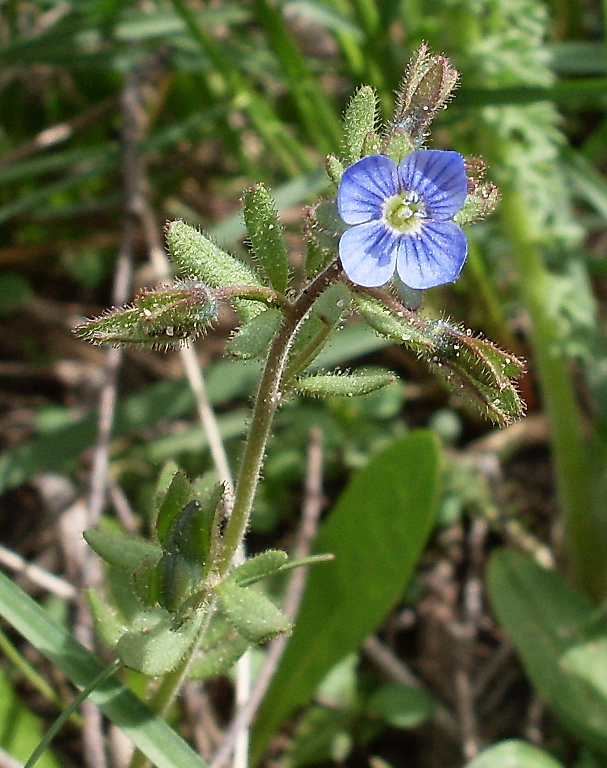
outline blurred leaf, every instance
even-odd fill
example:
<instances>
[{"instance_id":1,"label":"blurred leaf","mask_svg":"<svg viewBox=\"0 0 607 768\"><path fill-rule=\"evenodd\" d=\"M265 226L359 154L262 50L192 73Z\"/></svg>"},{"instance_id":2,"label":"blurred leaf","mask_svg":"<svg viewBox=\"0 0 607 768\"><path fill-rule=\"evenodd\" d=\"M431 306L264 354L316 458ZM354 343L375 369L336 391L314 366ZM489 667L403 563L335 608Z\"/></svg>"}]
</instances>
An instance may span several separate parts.
<instances>
[{"instance_id":1,"label":"blurred leaf","mask_svg":"<svg viewBox=\"0 0 607 768\"><path fill-rule=\"evenodd\" d=\"M18 761L25 762L40 742L45 732L45 728L42 721L26 708L21 702L14 689L7 670L0 670L0 748ZM51 752L47 750L42 755L37 764L38 768L60 768L60 764Z\"/></svg>"},{"instance_id":2,"label":"blurred leaf","mask_svg":"<svg viewBox=\"0 0 607 768\"><path fill-rule=\"evenodd\" d=\"M595 663L607 666L606 626L603 620L597 621L597 610L568 585L559 574L545 570L526 555L515 551L497 550L491 558L488 575L489 594L496 614L512 639L534 685L565 727L585 743L607 755L607 681L597 677Z\"/></svg>"},{"instance_id":3,"label":"blurred leaf","mask_svg":"<svg viewBox=\"0 0 607 768\"><path fill-rule=\"evenodd\" d=\"M556 760L547 752L526 742L512 739L495 744L479 753L473 760L466 764L466 768L513 768L514 765L518 768L563 768L562 764Z\"/></svg>"},{"instance_id":4,"label":"blurred leaf","mask_svg":"<svg viewBox=\"0 0 607 768\"><path fill-rule=\"evenodd\" d=\"M261 708L255 735L255 753L260 756L266 742L289 714L297 707L307 702L326 673L340 659L360 646L365 637L375 630L405 589L433 524L438 502L439 478L439 458L435 438L428 432L417 432L395 442L372 458L368 465L354 476L321 529L315 547L317 551L334 553L335 561L311 570L294 633Z\"/></svg>"},{"instance_id":5,"label":"blurred leaf","mask_svg":"<svg viewBox=\"0 0 607 768\"><path fill-rule=\"evenodd\" d=\"M143 560L159 558L162 553L159 546L142 538L116 532L110 532L97 529L90 529L84 532L84 537L89 545L99 556L103 560L113 566L130 573L134 572Z\"/></svg>"},{"instance_id":6,"label":"blurred leaf","mask_svg":"<svg viewBox=\"0 0 607 768\"><path fill-rule=\"evenodd\" d=\"M423 689L397 684L389 684L381 687L372 695L365 707L367 713L375 717L384 723L395 728L404 729L414 728L424 723L431 717L433 708L433 700Z\"/></svg>"}]
</instances>

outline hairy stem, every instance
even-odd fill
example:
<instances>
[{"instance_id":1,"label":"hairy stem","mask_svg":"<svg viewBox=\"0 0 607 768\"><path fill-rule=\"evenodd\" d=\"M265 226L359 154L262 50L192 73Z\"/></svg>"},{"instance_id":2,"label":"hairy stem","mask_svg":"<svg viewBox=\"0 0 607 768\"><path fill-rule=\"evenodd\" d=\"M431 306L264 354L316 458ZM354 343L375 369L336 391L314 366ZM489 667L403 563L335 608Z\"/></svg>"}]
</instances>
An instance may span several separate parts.
<instances>
[{"instance_id":1,"label":"hairy stem","mask_svg":"<svg viewBox=\"0 0 607 768\"><path fill-rule=\"evenodd\" d=\"M272 342L256 398L249 433L241 463L237 484L235 501L223 538L223 548L217 565L220 576L227 573L240 543L244 537L255 495L272 420L282 396L281 384L288 353L296 332L315 301L328 286L341 272L341 265L336 260L307 287L293 305L292 310L285 315L282 324Z\"/></svg>"}]
</instances>

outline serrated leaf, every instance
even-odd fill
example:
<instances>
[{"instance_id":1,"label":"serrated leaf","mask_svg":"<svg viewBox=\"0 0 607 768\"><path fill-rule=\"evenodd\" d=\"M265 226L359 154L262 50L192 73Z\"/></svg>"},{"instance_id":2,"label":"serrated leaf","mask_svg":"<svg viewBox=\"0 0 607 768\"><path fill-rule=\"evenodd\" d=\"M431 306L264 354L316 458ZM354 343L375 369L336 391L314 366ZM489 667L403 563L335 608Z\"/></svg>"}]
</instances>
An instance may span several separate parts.
<instances>
[{"instance_id":1,"label":"serrated leaf","mask_svg":"<svg viewBox=\"0 0 607 768\"><path fill-rule=\"evenodd\" d=\"M108 532L97 529L91 529L84 532L84 538L94 551L107 563L129 573L133 573L143 560L160 556L161 550L159 546L141 538L115 532Z\"/></svg>"},{"instance_id":2,"label":"serrated leaf","mask_svg":"<svg viewBox=\"0 0 607 768\"><path fill-rule=\"evenodd\" d=\"M193 492L192 484L183 472L178 470L174 474L162 499L158 499L158 513L155 524L155 528L156 536L161 545L164 545L167 536L176 518L187 504L192 500Z\"/></svg>"},{"instance_id":3,"label":"serrated leaf","mask_svg":"<svg viewBox=\"0 0 607 768\"><path fill-rule=\"evenodd\" d=\"M117 643L119 639L126 629L125 625L119 618L116 612L101 596L96 590L91 589L86 592L87 600L92 614L94 625L95 633L108 647L113 648Z\"/></svg>"},{"instance_id":4,"label":"serrated leaf","mask_svg":"<svg viewBox=\"0 0 607 768\"><path fill-rule=\"evenodd\" d=\"M344 151L346 166L350 165L358 161L362 156L365 139L376 128L378 103L377 94L371 86L364 85L355 92L344 114Z\"/></svg>"},{"instance_id":5,"label":"serrated leaf","mask_svg":"<svg viewBox=\"0 0 607 768\"><path fill-rule=\"evenodd\" d=\"M216 586L215 591L219 598L221 609L225 615L239 633L253 643L260 643L276 635L290 632L291 624L277 606L261 592L248 587L241 587L227 579Z\"/></svg>"},{"instance_id":6,"label":"serrated leaf","mask_svg":"<svg viewBox=\"0 0 607 768\"><path fill-rule=\"evenodd\" d=\"M257 274L241 261L225 251L204 234L182 221L178 220L168 223L166 233L167 244L172 257L184 274L196 277L212 287L218 288L233 285L263 285ZM232 303L243 320L248 320L260 313L263 309L258 302L234 298Z\"/></svg>"},{"instance_id":7,"label":"serrated leaf","mask_svg":"<svg viewBox=\"0 0 607 768\"><path fill-rule=\"evenodd\" d=\"M563 764L556 760L546 751L521 740L513 739L495 744L479 753L475 758L466 764L465 768L522 768L563 768Z\"/></svg>"},{"instance_id":8,"label":"serrated leaf","mask_svg":"<svg viewBox=\"0 0 607 768\"><path fill-rule=\"evenodd\" d=\"M167 612L160 608L153 611L141 612L135 619L128 631L123 634L116 646L116 652L125 665L153 677L165 674L173 670L189 650L197 637L205 613L201 610L183 624L175 631L173 619Z\"/></svg>"},{"instance_id":9,"label":"serrated leaf","mask_svg":"<svg viewBox=\"0 0 607 768\"><path fill-rule=\"evenodd\" d=\"M304 394L317 397L336 396L360 396L369 394L390 385L396 381L396 375L388 372L381 373L359 370L351 373L316 374L298 379L295 385L295 389Z\"/></svg>"},{"instance_id":10,"label":"serrated leaf","mask_svg":"<svg viewBox=\"0 0 607 768\"><path fill-rule=\"evenodd\" d=\"M247 559L243 563L232 571L226 580L230 581L241 586L248 586L282 569L286 564L288 560L288 554L281 550L268 550Z\"/></svg>"},{"instance_id":11,"label":"serrated leaf","mask_svg":"<svg viewBox=\"0 0 607 768\"><path fill-rule=\"evenodd\" d=\"M283 318L282 312L277 309L271 308L266 310L242 325L238 329L228 342L226 346L226 351L238 358L245 359L255 359L268 351L269 346L281 323Z\"/></svg>"},{"instance_id":12,"label":"serrated leaf","mask_svg":"<svg viewBox=\"0 0 607 768\"><path fill-rule=\"evenodd\" d=\"M422 689L398 684L389 684L380 687L369 699L365 708L367 713L380 720L391 727L402 729L409 729L417 727L425 722L431 717L434 704L431 696Z\"/></svg>"},{"instance_id":13,"label":"serrated leaf","mask_svg":"<svg viewBox=\"0 0 607 768\"><path fill-rule=\"evenodd\" d=\"M243 211L245 223L253 249L273 287L279 292L284 293L287 287L289 279L289 261L287 249L275 202L269 192L263 184L259 184L245 191Z\"/></svg>"},{"instance_id":14,"label":"serrated leaf","mask_svg":"<svg viewBox=\"0 0 607 768\"><path fill-rule=\"evenodd\" d=\"M607 634L604 620L597 621L597 609L566 583L562 577L539 566L528 556L516 551L498 550L491 557L488 574L488 584L491 601L498 618L513 642L534 685L565 727L585 743L602 754L607 756L607 691L596 677L596 669L592 668L593 682L588 681L588 672L580 673L580 662L589 670L598 657L586 656L588 649L594 646L602 664L606 664L604 640Z\"/></svg>"}]
</instances>

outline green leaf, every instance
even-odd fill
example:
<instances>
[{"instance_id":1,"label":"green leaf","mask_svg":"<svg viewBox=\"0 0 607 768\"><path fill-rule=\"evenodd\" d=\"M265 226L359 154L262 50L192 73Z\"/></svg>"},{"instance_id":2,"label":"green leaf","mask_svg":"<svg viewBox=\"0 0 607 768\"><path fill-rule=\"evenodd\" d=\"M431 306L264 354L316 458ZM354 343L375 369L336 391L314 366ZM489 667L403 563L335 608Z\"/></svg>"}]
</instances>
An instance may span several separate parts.
<instances>
[{"instance_id":1,"label":"green leaf","mask_svg":"<svg viewBox=\"0 0 607 768\"><path fill-rule=\"evenodd\" d=\"M97 529L91 529L84 532L84 537L91 548L107 563L120 569L131 573L135 571L142 561L149 558L159 558L162 550L155 544L141 538L115 532L108 532Z\"/></svg>"},{"instance_id":2,"label":"green leaf","mask_svg":"<svg viewBox=\"0 0 607 768\"><path fill-rule=\"evenodd\" d=\"M250 646L250 642L235 630L233 626L223 614L215 612L211 625L205 633L202 646L199 651L199 655L192 661L188 671L188 677L192 679L203 679L216 675L225 674Z\"/></svg>"},{"instance_id":3,"label":"green leaf","mask_svg":"<svg viewBox=\"0 0 607 768\"><path fill-rule=\"evenodd\" d=\"M491 601L500 622L508 632L532 681L545 701L553 710L564 726L585 743L607 756L607 688L604 674L596 673L607 665L606 627L603 620L597 621L597 610L566 583L561 576L540 567L530 557L515 551L497 550L489 563L488 584Z\"/></svg>"},{"instance_id":4,"label":"green leaf","mask_svg":"<svg viewBox=\"0 0 607 768\"><path fill-rule=\"evenodd\" d=\"M362 157L363 147L368 134L374 131L377 123L377 112L378 104L377 95L371 86L365 85L358 89L351 99L344 116L344 153L346 166L353 164Z\"/></svg>"},{"instance_id":5,"label":"green leaf","mask_svg":"<svg viewBox=\"0 0 607 768\"><path fill-rule=\"evenodd\" d=\"M281 224L279 220L276 205L271 195L263 184L259 184L245 191L243 212L246 225L253 249L273 287L279 292L284 293L287 287L289 279L289 258Z\"/></svg>"},{"instance_id":6,"label":"green leaf","mask_svg":"<svg viewBox=\"0 0 607 768\"><path fill-rule=\"evenodd\" d=\"M222 611L240 634L253 643L260 643L276 635L291 631L291 624L277 606L260 591L245 587L241 587L227 579L216 586L215 590L219 598Z\"/></svg>"},{"instance_id":7,"label":"green leaf","mask_svg":"<svg viewBox=\"0 0 607 768\"><path fill-rule=\"evenodd\" d=\"M297 391L310 396L320 397L333 396L357 396L366 395L388 386L397 380L396 375L389 372L379 372L360 369L352 373L340 372L329 374L319 374L307 376L298 379L294 386Z\"/></svg>"},{"instance_id":8,"label":"green leaf","mask_svg":"<svg viewBox=\"0 0 607 768\"><path fill-rule=\"evenodd\" d=\"M232 285L262 285L257 274L241 261L226 252L204 234L182 221L177 220L169 223L166 232L167 244L172 257L185 275L194 277L216 288ZM242 299L233 299L233 304L244 321L248 320L260 313L263 309L258 302Z\"/></svg>"},{"instance_id":9,"label":"green leaf","mask_svg":"<svg viewBox=\"0 0 607 768\"><path fill-rule=\"evenodd\" d=\"M287 564L288 558L287 553L281 550L268 550L253 557L248 558L239 566L233 570L225 581L230 581L240 586L248 586L280 570Z\"/></svg>"},{"instance_id":10,"label":"green leaf","mask_svg":"<svg viewBox=\"0 0 607 768\"><path fill-rule=\"evenodd\" d=\"M191 647L196 638L205 614L201 609L192 617L184 622L178 629L174 629L174 621L172 616L162 609L158 608L152 611L142 611L135 618L131 626L121 637L116 646L116 652L121 660L126 666L153 677L165 674L173 670L179 663Z\"/></svg>"},{"instance_id":11,"label":"green leaf","mask_svg":"<svg viewBox=\"0 0 607 768\"><path fill-rule=\"evenodd\" d=\"M466 768L513 768L514 765L518 768L563 768L562 764L556 760L547 752L535 746L520 740L512 739L495 744L479 753L473 760L466 764Z\"/></svg>"},{"instance_id":12,"label":"green leaf","mask_svg":"<svg viewBox=\"0 0 607 768\"><path fill-rule=\"evenodd\" d=\"M210 566L211 561L212 531L216 505L222 494L222 487L218 485L215 499L209 499L207 504L203 505L197 500L191 501L182 509L174 520L164 542L163 553L158 565L160 588L159 603L170 611L177 611L187 597L200 588L206 572Z\"/></svg>"},{"instance_id":13,"label":"green leaf","mask_svg":"<svg viewBox=\"0 0 607 768\"><path fill-rule=\"evenodd\" d=\"M381 687L370 697L365 709L368 714L395 728L404 729L409 729L417 727L425 722L431 717L433 708L433 701L430 695L420 688L397 684L389 684Z\"/></svg>"},{"instance_id":14,"label":"green leaf","mask_svg":"<svg viewBox=\"0 0 607 768\"><path fill-rule=\"evenodd\" d=\"M163 497L159 498L160 494L157 493L158 512L155 525L156 536L160 544L164 546L166 539L175 520L187 504L191 501L194 492L191 483L184 473L180 471L176 471L173 476ZM164 485L166 478L162 476L161 480Z\"/></svg>"},{"instance_id":15,"label":"green leaf","mask_svg":"<svg viewBox=\"0 0 607 768\"><path fill-rule=\"evenodd\" d=\"M348 288L345 284L340 282L329 287L314 304L310 313L302 325L291 348L289 361L285 375L285 382L289 382L294 377L298 375L310 365L320 353L334 328L348 309L350 305L350 293Z\"/></svg>"},{"instance_id":16,"label":"green leaf","mask_svg":"<svg viewBox=\"0 0 607 768\"><path fill-rule=\"evenodd\" d=\"M0 614L32 645L79 687L86 687L104 671L106 666L74 639L71 633L49 618L48 614L6 576L0 572ZM169 726L152 712L114 676L90 693L90 700L102 710L148 758L158 768L208 768L208 764Z\"/></svg>"},{"instance_id":17,"label":"green leaf","mask_svg":"<svg viewBox=\"0 0 607 768\"><path fill-rule=\"evenodd\" d=\"M333 553L336 560L311 571L294 632L259 714L255 736L255 754L260 756L267 740L294 709L309 701L322 678L343 657L358 648L367 636L377 628L404 591L433 525L438 504L439 484L439 455L436 440L430 433L420 431L398 440L374 456L366 467L354 476L321 529L315 547L316 551Z\"/></svg>"},{"instance_id":18,"label":"green leaf","mask_svg":"<svg viewBox=\"0 0 607 768\"><path fill-rule=\"evenodd\" d=\"M264 311L239 327L226 346L226 351L238 358L245 359L254 359L266 353L273 338L281 323L283 316L281 310L271 308Z\"/></svg>"},{"instance_id":19,"label":"green leaf","mask_svg":"<svg viewBox=\"0 0 607 768\"><path fill-rule=\"evenodd\" d=\"M524 371L524 363L512 354L504 352L485 339L473 336L471 332L444 320L427 319L404 307L391 308L362 291L354 292L355 304L367 322L381 334L409 348L430 365L432 369L446 380L456 394L461 394L475 404L490 418L502 425L507 425L523 415L524 406L513 380L521 376Z\"/></svg>"}]
</instances>

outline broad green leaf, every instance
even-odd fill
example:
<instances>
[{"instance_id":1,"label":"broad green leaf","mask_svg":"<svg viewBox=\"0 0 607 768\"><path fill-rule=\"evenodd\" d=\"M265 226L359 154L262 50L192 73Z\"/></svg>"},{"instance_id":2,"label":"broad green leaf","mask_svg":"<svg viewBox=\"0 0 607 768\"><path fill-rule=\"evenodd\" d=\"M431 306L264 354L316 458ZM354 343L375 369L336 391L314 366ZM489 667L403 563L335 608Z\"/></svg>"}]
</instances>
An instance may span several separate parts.
<instances>
[{"instance_id":1,"label":"broad green leaf","mask_svg":"<svg viewBox=\"0 0 607 768\"><path fill-rule=\"evenodd\" d=\"M37 717L21 703L20 699L13 687L8 670L0 670L0 748L18 761L25 762L33 752L44 735L45 727L42 720ZM51 752L47 750L42 755L37 764L38 768L59 768L60 764Z\"/></svg>"},{"instance_id":2,"label":"broad green leaf","mask_svg":"<svg viewBox=\"0 0 607 768\"><path fill-rule=\"evenodd\" d=\"M498 743L484 750L465 766L468 768L563 768L562 764L556 760L547 752L526 742L514 739Z\"/></svg>"},{"instance_id":3,"label":"broad green leaf","mask_svg":"<svg viewBox=\"0 0 607 768\"><path fill-rule=\"evenodd\" d=\"M219 598L221 609L224 614L240 634L253 643L260 643L278 634L289 632L291 628L291 624L277 606L261 592L251 588L241 587L231 581L227 580L217 585L215 591Z\"/></svg>"},{"instance_id":4,"label":"broad green leaf","mask_svg":"<svg viewBox=\"0 0 607 768\"><path fill-rule=\"evenodd\" d=\"M41 607L10 580L0 572L0 615L20 633L32 645L69 678L76 686L85 687L98 677L106 666L74 639L69 632L48 617ZM113 676L90 694L90 699L148 758L158 768L208 768L208 764L170 727L155 715L132 693Z\"/></svg>"},{"instance_id":5,"label":"broad green leaf","mask_svg":"<svg viewBox=\"0 0 607 768\"><path fill-rule=\"evenodd\" d=\"M436 440L430 433L421 431L398 440L372 458L368 465L354 476L321 529L315 547L316 551L334 553L335 560L312 569L294 632L259 714L255 736L255 755L261 755L267 740L294 709L309 701L322 678L339 660L359 647L366 637L379 626L404 591L433 525L437 509L439 488L439 458Z\"/></svg>"},{"instance_id":6,"label":"broad green leaf","mask_svg":"<svg viewBox=\"0 0 607 768\"><path fill-rule=\"evenodd\" d=\"M607 664L606 629L603 619L597 622L597 611L585 598L570 587L560 575L543 569L529 557L519 552L499 550L491 558L488 575L489 593L493 607L501 623L508 632L534 685L565 727L586 744L607 756L607 691L604 674L596 672Z\"/></svg>"},{"instance_id":7,"label":"broad green leaf","mask_svg":"<svg viewBox=\"0 0 607 768\"><path fill-rule=\"evenodd\" d=\"M245 191L244 198L243 212L246 225L253 249L273 287L279 292L284 293L287 287L289 279L289 258L281 224L279 220L276 205L271 195L264 185L259 184Z\"/></svg>"},{"instance_id":8,"label":"broad green leaf","mask_svg":"<svg viewBox=\"0 0 607 768\"><path fill-rule=\"evenodd\" d=\"M161 549L155 544L144 539L116 532L110 532L97 529L91 529L84 532L84 537L91 548L107 563L130 573L134 572L143 560L157 558L161 556Z\"/></svg>"}]
</instances>

